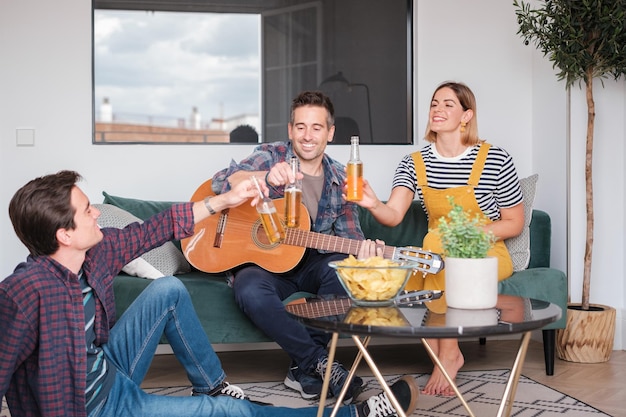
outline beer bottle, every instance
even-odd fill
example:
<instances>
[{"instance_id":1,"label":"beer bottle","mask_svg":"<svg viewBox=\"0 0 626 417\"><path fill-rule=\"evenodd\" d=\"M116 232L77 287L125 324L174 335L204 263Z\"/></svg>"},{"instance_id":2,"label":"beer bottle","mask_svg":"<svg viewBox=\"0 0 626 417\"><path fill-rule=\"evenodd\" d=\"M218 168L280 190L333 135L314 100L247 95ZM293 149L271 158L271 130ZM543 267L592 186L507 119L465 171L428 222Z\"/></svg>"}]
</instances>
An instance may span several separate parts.
<instances>
[{"instance_id":1,"label":"beer bottle","mask_svg":"<svg viewBox=\"0 0 626 417\"><path fill-rule=\"evenodd\" d=\"M347 164L347 190L346 199L349 201L359 201L362 199L363 187L363 164L360 159L359 150L359 136L351 136L351 151L350 158Z\"/></svg>"},{"instance_id":2,"label":"beer bottle","mask_svg":"<svg viewBox=\"0 0 626 417\"><path fill-rule=\"evenodd\" d=\"M272 244L281 242L285 237L285 231L273 201L269 198L264 196L256 177L252 175L251 180L255 185L260 195L260 198L256 206L256 209L260 216L261 222L269 240Z\"/></svg>"},{"instance_id":3,"label":"beer bottle","mask_svg":"<svg viewBox=\"0 0 626 417\"><path fill-rule=\"evenodd\" d=\"M300 210L302 199L302 186L301 181L296 177L299 172L299 160L295 156L290 159L291 172L295 180L285 185L284 193L285 197L285 223L287 227L299 227L300 217Z\"/></svg>"}]
</instances>

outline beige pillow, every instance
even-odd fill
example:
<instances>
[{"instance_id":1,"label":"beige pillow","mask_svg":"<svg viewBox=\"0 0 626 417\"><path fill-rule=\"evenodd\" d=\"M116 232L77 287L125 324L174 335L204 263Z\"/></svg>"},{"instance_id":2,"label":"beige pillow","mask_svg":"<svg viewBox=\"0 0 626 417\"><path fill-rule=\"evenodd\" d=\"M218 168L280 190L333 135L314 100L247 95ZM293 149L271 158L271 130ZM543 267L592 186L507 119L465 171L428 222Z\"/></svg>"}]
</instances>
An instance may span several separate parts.
<instances>
[{"instance_id":1,"label":"beige pillow","mask_svg":"<svg viewBox=\"0 0 626 417\"><path fill-rule=\"evenodd\" d=\"M189 262L185 259L181 251L171 242L166 242L165 244L149 251L124 266L123 271L128 274L134 276L152 279L189 272L191 269ZM98 223L100 227L105 227L122 228L131 223L136 222L143 223L143 221L130 213L118 207L108 204L93 204L102 213L98 219Z\"/></svg>"},{"instance_id":2,"label":"beige pillow","mask_svg":"<svg viewBox=\"0 0 626 417\"><path fill-rule=\"evenodd\" d=\"M520 271L526 269L530 260L530 225L538 177L537 173L526 178L520 179L520 185L523 193L524 213L524 226L522 231L519 236L504 240L507 247L512 259L513 267L514 271Z\"/></svg>"}]
</instances>

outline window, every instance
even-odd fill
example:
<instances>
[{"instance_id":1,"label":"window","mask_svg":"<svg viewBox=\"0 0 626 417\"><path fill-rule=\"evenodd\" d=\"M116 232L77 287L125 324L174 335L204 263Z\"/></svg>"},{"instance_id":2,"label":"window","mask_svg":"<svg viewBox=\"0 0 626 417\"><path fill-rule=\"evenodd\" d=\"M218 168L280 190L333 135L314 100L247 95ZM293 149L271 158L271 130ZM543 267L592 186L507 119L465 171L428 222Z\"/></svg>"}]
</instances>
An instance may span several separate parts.
<instances>
[{"instance_id":1,"label":"window","mask_svg":"<svg viewBox=\"0 0 626 417\"><path fill-rule=\"evenodd\" d=\"M412 0L332 0L310 1L286 0L190 0L180 3L174 0L94 0L94 143L203 143L256 142L285 140L291 100L301 91L307 89L323 90L335 104L336 128L334 143L349 143L350 135L359 134L362 144L412 144L413 121L412 34Z\"/></svg>"}]
</instances>

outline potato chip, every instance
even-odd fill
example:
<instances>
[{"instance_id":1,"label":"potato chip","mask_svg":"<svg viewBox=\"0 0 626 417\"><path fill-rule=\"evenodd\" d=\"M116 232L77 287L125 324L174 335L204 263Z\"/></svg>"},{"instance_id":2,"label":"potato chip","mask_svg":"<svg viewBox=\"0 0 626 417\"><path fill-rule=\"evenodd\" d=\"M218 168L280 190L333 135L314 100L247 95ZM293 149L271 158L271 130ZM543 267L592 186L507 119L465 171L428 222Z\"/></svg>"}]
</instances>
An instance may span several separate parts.
<instances>
[{"instance_id":1,"label":"potato chip","mask_svg":"<svg viewBox=\"0 0 626 417\"><path fill-rule=\"evenodd\" d=\"M362 307L352 307L345 316L344 321L346 323L371 326L407 326L409 323L399 309L392 307L370 307L366 308Z\"/></svg>"},{"instance_id":2,"label":"potato chip","mask_svg":"<svg viewBox=\"0 0 626 417\"><path fill-rule=\"evenodd\" d=\"M387 259L377 256L365 259L357 259L351 255L343 261L331 262L331 266L336 268L337 273L346 289L355 300L375 301L390 300L394 298L404 286L409 275L412 269L412 265Z\"/></svg>"}]
</instances>

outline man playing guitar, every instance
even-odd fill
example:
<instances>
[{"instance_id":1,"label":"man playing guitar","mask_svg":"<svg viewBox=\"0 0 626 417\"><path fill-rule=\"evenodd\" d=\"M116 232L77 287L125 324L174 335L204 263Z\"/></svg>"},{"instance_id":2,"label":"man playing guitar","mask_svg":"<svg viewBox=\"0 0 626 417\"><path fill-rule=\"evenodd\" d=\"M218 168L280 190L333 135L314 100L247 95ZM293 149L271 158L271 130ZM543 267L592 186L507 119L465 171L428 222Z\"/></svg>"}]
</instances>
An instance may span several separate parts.
<instances>
[{"instance_id":1,"label":"man playing guitar","mask_svg":"<svg viewBox=\"0 0 626 417\"><path fill-rule=\"evenodd\" d=\"M288 128L289 141L261 144L245 159L215 174L212 180L213 191L217 194L228 191L230 187L253 175L264 179L270 190L269 198L282 198L285 184L294 180L289 161L292 156L299 158L303 189L303 203L311 217L312 231L319 233L362 241L357 252L358 257L382 256L382 243L364 239L358 220L357 206L344 200L342 195L345 177L344 165L325 154L326 145L334 139L334 108L329 98L319 92L303 92L293 100ZM300 392L303 398L314 399L319 397L328 359L326 347L330 338L327 334L308 329L288 316L282 301L299 290L321 295L345 293L328 262L346 258L345 254L307 248L299 264L285 273L270 272L256 265L247 265L235 270L234 291L236 300L241 309L254 323L285 350L293 360L285 380L285 385ZM330 394L338 396L349 372L339 362L332 364ZM361 392L363 380L355 375L346 396L346 402L351 402Z\"/></svg>"}]
</instances>

